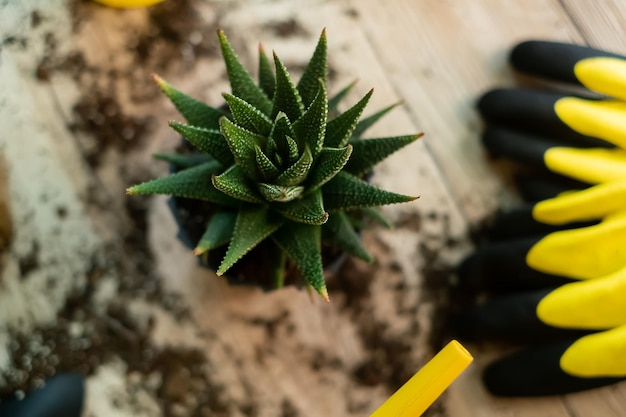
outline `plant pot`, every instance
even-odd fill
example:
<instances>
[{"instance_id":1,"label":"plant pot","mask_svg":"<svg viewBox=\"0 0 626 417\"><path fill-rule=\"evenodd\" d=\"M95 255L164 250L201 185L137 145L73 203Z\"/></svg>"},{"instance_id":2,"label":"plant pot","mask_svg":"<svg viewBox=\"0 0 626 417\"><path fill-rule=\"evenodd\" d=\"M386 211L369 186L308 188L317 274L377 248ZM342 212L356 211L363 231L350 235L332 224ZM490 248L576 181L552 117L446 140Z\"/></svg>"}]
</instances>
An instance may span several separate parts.
<instances>
[{"instance_id":1,"label":"plant pot","mask_svg":"<svg viewBox=\"0 0 626 417\"><path fill-rule=\"evenodd\" d=\"M271 239L265 239L230 268L224 276L231 285L248 285L257 286L266 291L277 289L270 274L271 262L279 249ZM200 200L177 197L169 197L168 206L178 226L177 238L190 250L194 249L204 233L210 215L215 209L212 203ZM322 261L325 273L334 273L339 269L347 257L346 253L322 242ZM228 245L224 245L196 257L200 266L213 271L217 270L227 251ZM291 286L304 287L305 281L293 263L287 260L285 273L284 286ZM181 154L197 153L193 147L181 137L181 143L176 152ZM179 169L174 165L170 164L170 172L175 173Z\"/></svg>"},{"instance_id":2,"label":"plant pot","mask_svg":"<svg viewBox=\"0 0 626 417\"><path fill-rule=\"evenodd\" d=\"M217 271L228 275L231 282L254 284L268 289L303 283L292 263L324 300L329 301L324 275L324 264L331 265L341 256L340 251L323 246L324 241L365 261L373 260L360 243L359 229L363 228L364 219L371 219L383 225L389 224L374 207L413 201L418 197L394 193L368 184L363 178L378 163L423 135L419 134L363 139L363 133L396 105L392 105L363 118L362 114L372 94L372 89L344 113L339 111L339 103L350 90L353 83L329 98L327 89L328 73L326 32L322 31L316 47L299 81L295 84L281 60L274 54L274 66L263 49L259 48L259 78L257 83L242 65L223 31L217 30L232 92L222 94L228 109L210 106L178 90L158 75L153 78L188 123L170 122L170 126L203 154L201 162L198 154L178 155L161 155L162 160L191 169L129 187L126 192L131 195L162 194L177 196L171 205L181 229L180 236L190 247L198 241L197 254L212 250L201 262L214 268L226 250ZM180 197L214 202L215 206L188 201ZM215 250L227 242L231 242L227 249Z\"/></svg>"},{"instance_id":3,"label":"plant pot","mask_svg":"<svg viewBox=\"0 0 626 417\"><path fill-rule=\"evenodd\" d=\"M266 239L237 262L224 276L231 285L250 285L257 286L266 291L275 289L269 270L271 266L269 260L272 259L277 248L271 239ZM199 200L176 197L169 197L168 206L178 226L177 238L192 251L200 239L205 229L209 217L206 213L211 213L213 208L211 203ZM330 246L322 244L322 259L325 271L329 273L334 273L339 269L347 257L346 253ZM198 256L198 264L205 268L216 271L227 250L227 244ZM288 261L286 268L284 285L304 286L305 281L293 263Z\"/></svg>"}]
</instances>

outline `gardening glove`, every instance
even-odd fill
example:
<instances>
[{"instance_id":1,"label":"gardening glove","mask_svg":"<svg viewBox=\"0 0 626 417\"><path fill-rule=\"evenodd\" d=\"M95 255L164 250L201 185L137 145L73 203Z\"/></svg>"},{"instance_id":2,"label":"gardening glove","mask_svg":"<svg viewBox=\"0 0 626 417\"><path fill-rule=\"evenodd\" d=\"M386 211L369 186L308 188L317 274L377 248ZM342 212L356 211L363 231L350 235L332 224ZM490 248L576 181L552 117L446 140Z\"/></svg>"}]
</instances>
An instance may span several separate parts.
<instances>
[{"instance_id":1,"label":"gardening glove","mask_svg":"<svg viewBox=\"0 0 626 417\"><path fill-rule=\"evenodd\" d=\"M463 337L476 339L500 337L531 345L490 365L483 374L486 385L494 394L520 396L562 394L606 385L626 378L626 211L626 110L626 80L626 59L605 52L572 45L532 41L518 45L510 57L515 69L556 81L573 82L604 94L611 94L618 99L583 98L531 90L493 90L481 98L478 108L490 126L484 133L484 142L489 151L538 168L541 174L524 183L522 194L533 203L501 215L496 221L490 235L492 240L466 259L458 270L463 288L500 292L485 303L470 307L457 316L456 325Z\"/></svg>"},{"instance_id":2,"label":"gardening glove","mask_svg":"<svg viewBox=\"0 0 626 417\"><path fill-rule=\"evenodd\" d=\"M483 136L485 146L493 154L511 157L521 162L543 167L548 171L567 176L588 184L595 184L623 177L626 173L626 80L626 58L599 50L574 45L550 42L530 41L518 45L511 54L511 62L514 68L530 75L572 85L578 88L578 96L550 91L519 89L497 89L489 92L480 99L478 106L480 112L489 125ZM584 90L580 87L587 87L594 91Z\"/></svg>"},{"instance_id":3,"label":"gardening glove","mask_svg":"<svg viewBox=\"0 0 626 417\"><path fill-rule=\"evenodd\" d=\"M518 177L521 194L531 203L496 218L491 237L500 240L485 247L463 265L469 282L486 280L488 287L498 286L513 287L516 283L523 287L561 284L568 280L603 276L621 266L626 255L618 250L623 243L623 222L614 217L598 222L613 213L626 209L626 103L617 99L587 99L539 90L499 89L488 92L479 100L478 109L489 124L483 135L483 141L490 154L504 156L535 169L534 175ZM606 93L616 89L616 96L626 97L626 59L595 49L553 42L529 41L518 45L511 54L511 62L516 69L556 81L570 82L595 88L597 92ZM546 233L574 227L579 230L545 237ZM575 256L577 262L569 262Z\"/></svg>"}]
</instances>

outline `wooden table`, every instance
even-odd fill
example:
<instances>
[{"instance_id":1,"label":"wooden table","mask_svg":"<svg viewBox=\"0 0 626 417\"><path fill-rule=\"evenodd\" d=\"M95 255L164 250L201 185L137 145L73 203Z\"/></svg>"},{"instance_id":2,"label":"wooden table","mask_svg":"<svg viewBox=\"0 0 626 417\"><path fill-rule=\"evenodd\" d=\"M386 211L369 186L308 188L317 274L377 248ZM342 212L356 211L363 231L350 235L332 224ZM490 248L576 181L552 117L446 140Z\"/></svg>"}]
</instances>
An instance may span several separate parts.
<instances>
[{"instance_id":1,"label":"wooden table","mask_svg":"<svg viewBox=\"0 0 626 417\"><path fill-rule=\"evenodd\" d=\"M116 328L109 307L120 301L148 336L153 349L196 349L204 354L202 368L230 416L366 416L391 393L388 379L413 372L433 355L432 338L438 335L446 294L441 282L425 284L428 268L450 268L473 248L468 234L499 207L516 203L514 195L486 159L478 140L482 125L473 107L476 98L490 87L515 84L505 58L510 47L523 39L538 38L576 42L626 54L626 2L622 0L429 1L425 0L182 1L177 10L193 10L192 27L170 27L169 36L188 36L172 44L149 32L160 19L145 9L118 11L75 0L0 0L0 141L6 175L2 203L11 212L11 223L3 216L1 231L7 237L12 232L12 245L3 252L0 288L0 369L5 376L13 366L11 340L18 334L38 334L41 328L58 326L58 312L66 308L69 295L93 290L86 312ZM152 161L151 153L173 149L178 143L165 121L179 116L149 83L149 73L157 71L182 90L217 105L227 87L213 32L223 26L247 67L254 67L258 40L295 68L309 57L321 28L328 28L332 91L358 77L359 82L350 101L375 86L370 112L400 100L404 104L373 129L372 137L425 131L425 137L379 166L373 182L395 191L422 196L416 203L386 208L397 228L365 232L366 246L379 260L372 266L351 262L353 280L363 278L365 291L357 297L336 283L328 306L293 288L267 294L255 289L229 286L209 272L198 269L190 252L172 238L177 231L163 198L141 200L148 206L130 207L123 189L134 182L166 173L166 167ZM576 394L542 399L498 399L487 394L479 381L481 367L499 353L489 346L469 346L477 361L429 411L428 416L537 416L616 417L626 415L626 384ZM152 374L133 371L133 364L114 351L90 369L86 416L131 416L182 415L194 407L183 391L181 405L163 409L158 395L175 396L176 381L192 393L183 373L175 378L160 369ZM369 381L357 372L379 356L388 361L399 351L408 366L391 376L378 369L382 381ZM82 335L81 321L72 317L69 335ZM90 114L89 99L98 98L102 114ZM144 245L129 244L137 229ZM159 291L131 286L143 280ZM189 314L175 314L174 304ZM363 323L377 324L379 333Z\"/></svg>"}]
</instances>

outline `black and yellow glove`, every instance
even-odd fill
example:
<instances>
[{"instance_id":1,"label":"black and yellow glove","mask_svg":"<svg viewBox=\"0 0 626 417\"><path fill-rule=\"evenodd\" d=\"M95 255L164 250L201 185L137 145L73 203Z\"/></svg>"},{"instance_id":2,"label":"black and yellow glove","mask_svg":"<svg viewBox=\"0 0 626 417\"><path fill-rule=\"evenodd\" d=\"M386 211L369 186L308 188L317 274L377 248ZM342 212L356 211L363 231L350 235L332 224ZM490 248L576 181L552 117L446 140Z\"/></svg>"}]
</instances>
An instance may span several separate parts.
<instances>
[{"instance_id":1,"label":"black and yellow glove","mask_svg":"<svg viewBox=\"0 0 626 417\"><path fill-rule=\"evenodd\" d=\"M558 139L579 139L586 143L592 136L626 149L626 61L624 57L595 49L568 44L540 41L527 41L516 46L511 53L510 60L513 67L519 71L549 80L585 87L594 92L597 99L586 99L581 97L545 91L515 89L511 90L495 90L485 95L479 104L479 109L486 121L492 124L499 124L524 130L529 129L536 132L544 132Z\"/></svg>"},{"instance_id":2,"label":"black and yellow glove","mask_svg":"<svg viewBox=\"0 0 626 417\"><path fill-rule=\"evenodd\" d=\"M501 337L533 345L486 367L484 378L487 387L498 395L552 395L587 389L626 379L626 151L626 103L619 100L626 100L626 58L589 48L549 42L531 41L518 45L510 57L515 69L556 81L574 82L614 98L586 98L533 90L495 90L480 98L479 109L489 126L484 135L484 143L491 154L505 156L529 166L535 166L542 179L526 182L526 194L530 204L499 216L491 234L492 239L464 261L459 270L462 285L466 288L500 292L485 303L471 307L460 313L455 324L465 338ZM532 191L545 183L551 185L538 193ZM536 202L537 196L550 198ZM565 181L557 175L574 179ZM575 190L564 191L574 185Z\"/></svg>"},{"instance_id":3,"label":"black and yellow glove","mask_svg":"<svg viewBox=\"0 0 626 417\"><path fill-rule=\"evenodd\" d=\"M513 67L528 74L552 80L588 87L597 93L576 96L552 91L523 89L496 89L485 94L478 103L479 110L489 126L483 136L485 147L495 155L508 156L525 163L543 167L548 171L567 176L589 184L594 184L621 177L626 173L626 71L626 61L624 57L598 50L574 45L550 42L528 41L515 47L510 57Z\"/></svg>"},{"instance_id":4,"label":"black and yellow glove","mask_svg":"<svg viewBox=\"0 0 626 417\"><path fill-rule=\"evenodd\" d=\"M626 306L623 295L626 291L626 267L618 272L599 278L570 283L557 288L532 291L497 297L484 304L468 309L462 313L457 322L463 336L474 339L483 338L501 338L533 345L489 365L484 374L485 384L494 394L512 396L529 396L562 394L596 387L620 381L626 378Z\"/></svg>"}]
</instances>

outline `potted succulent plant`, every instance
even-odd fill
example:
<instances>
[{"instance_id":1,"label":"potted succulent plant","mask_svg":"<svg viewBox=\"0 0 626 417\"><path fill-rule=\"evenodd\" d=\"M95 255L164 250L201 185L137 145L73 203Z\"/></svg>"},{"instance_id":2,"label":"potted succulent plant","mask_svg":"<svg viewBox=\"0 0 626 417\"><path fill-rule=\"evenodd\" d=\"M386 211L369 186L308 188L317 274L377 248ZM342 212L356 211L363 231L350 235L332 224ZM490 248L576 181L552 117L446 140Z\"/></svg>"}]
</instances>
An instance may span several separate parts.
<instances>
[{"instance_id":1,"label":"potted succulent plant","mask_svg":"<svg viewBox=\"0 0 626 417\"><path fill-rule=\"evenodd\" d=\"M327 93L327 37L323 30L315 50L298 83L294 84L281 60L274 54L272 63L260 46L259 51L259 82L255 82L238 59L223 31L217 30L232 92L224 95L225 105L219 108L211 107L179 91L158 76L153 77L188 123L170 121L170 126L186 140L177 154L161 154L156 157L169 162L173 168L171 175L127 188L127 194L164 194L173 196L173 209L183 232L195 245L194 253L215 266L218 275L226 274L241 280L275 288L298 282L294 277L299 276L327 301L328 295L324 279L324 264L337 253L344 252L367 261L372 259L361 244L359 231L368 217L385 224L385 219L372 207L411 201L416 198L379 189L365 181L373 167L392 153L418 139L422 134L368 139L362 139L363 132L393 107L388 107L366 118L360 119L372 91L343 113L337 111L338 103L348 92L353 83L329 99Z\"/></svg>"}]
</instances>

